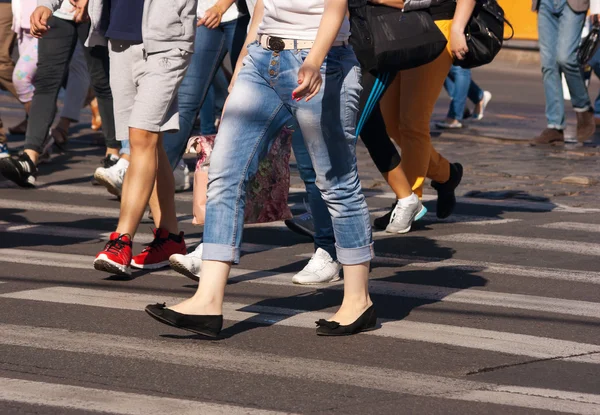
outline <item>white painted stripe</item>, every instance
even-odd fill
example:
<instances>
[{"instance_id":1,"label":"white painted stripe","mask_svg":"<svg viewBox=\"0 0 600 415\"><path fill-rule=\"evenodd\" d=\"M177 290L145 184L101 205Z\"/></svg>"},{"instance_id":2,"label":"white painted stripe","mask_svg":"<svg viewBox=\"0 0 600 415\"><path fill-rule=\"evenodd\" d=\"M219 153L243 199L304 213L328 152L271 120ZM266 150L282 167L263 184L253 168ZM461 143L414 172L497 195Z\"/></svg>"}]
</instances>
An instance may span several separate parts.
<instances>
[{"instance_id":1,"label":"white painted stripe","mask_svg":"<svg viewBox=\"0 0 600 415\"><path fill-rule=\"evenodd\" d=\"M569 253L574 254L596 256L600 256L600 244L574 241L536 238L530 238L510 236L491 235L481 234L464 233L442 236L433 236L431 239L438 241L454 242L474 244L486 244L498 246L503 246L519 248Z\"/></svg>"},{"instance_id":2,"label":"white painted stripe","mask_svg":"<svg viewBox=\"0 0 600 415\"><path fill-rule=\"evenodd\" d=\"M224 405L164 397L121 392L60 384L56 384L16 379L0 378L0 400L49 407L71 409L127 415L159 415L170 414L195 415L204 413L228 415L254 414L258 415L279 414L284 413L228 405Z\"/></svg>"},{"instance_id":3,"label":"white painted stripe","mask_svg":"<svg viewBox=\"0 0 600 415\"><path fill-rule=\"evenodd\" d=\"M540 202L512 199L506 199L498 200L478 198L468 197L457 197L457 202L461 204L484 206L489 206L499 208L504 208L547 212L552 211L574 213L595 213L600 212L599 208L585 208L568 206L563 204L550 202ZM394 193L390 192L375 194L374 197L394 200L396 197ZM423 201L429 201L436 200L438 196L432 195L423 195Z\"/></svg>"},{"instance_id":4,"label":"white painted stripe","mask_svg":"<svg viewBox=\"0 0 600 415\"><path fill-rule=\"evenodd\" d=\"M490 351L514 355L527 356L538 359L566 359L586 363L600 364L600 345L580 343L543 337L439 324L406 321L383 321L382 329L364 334L368 335L423 342ZM0 294L0 298L6 298L48 302L62 304L70 304L127 310L143 310L145 306L158 300L171 304L181 302L183 298L175 297L159 298L155 295L66 287L50 287L46 288ZM225 303L223 311L226 319L230 321L245 321L263 324L302 328L314 328L317 320L330 317L326 312L310 312L285 308L236 303Z\"/></svg>"},{"instance_id":5,"label":"white painted stripe","mask_svg":"<svg viewBox=\"0 0 600 415\"><path fill-rule=\"evenodd\" d=\"M585 223L569 222L555 222L557 223L552 223L541 225L539 227L551 229L555 229L577 231L592 232L596 233L600 232L600 225L598 224Z\"/></svg>"},{"instance_id":6,"label":"white painted stripe","mask_svg":"<svg viewBox=\"0 0 600 415\"><path fill-rule=\"evenodd\" d=\"M585 317L600 318L600 303L555 298L497 292L484 291L476 289L465 289L400 283L377 280L371 280L369 290L373 294L415 298L453 303L479 305L536 311ZM92 257L68 254L62 254L58 261L55 253L6 249L0 249L0 262L6 262L86 269L91 270ZM245 282L265 285L292 286L291 281L294 273L278 273L237 268L233 268L230 279L231 283ZM320 288L330 290L339 290L343 288L341 281ZM172 271L157 271L156 275L181 276ZM265 247L251 245L245 248L247 252L253 249L257 250ZM418 266L422 264L418 263L410 265ZM307 288L294 286L301 289Z\"/></svg>"},{"instance_id":7,"label":"white painted stripe","mask_svg":"<svg viewBox=\"0 0 600 415\"><path fill-rule=\"evenodd\" d=\"M378 390L395 393L474 402L482 402L536 409L582 414L597 414L600 409L600 396L592 394L496 384L458 379L377 367L360 366L346 363L277 355L220 347L206 343L182 344L172 341L141 339L123 336L69 331L70 330L0 324L0 329L4 335L0 337L0 344L77 353L91 354L120 358L125 355L132 359L199 368L233 372L295 380L306 380ZM170 410L162 413L180 413Z\"/></svg>"}]
</instances>

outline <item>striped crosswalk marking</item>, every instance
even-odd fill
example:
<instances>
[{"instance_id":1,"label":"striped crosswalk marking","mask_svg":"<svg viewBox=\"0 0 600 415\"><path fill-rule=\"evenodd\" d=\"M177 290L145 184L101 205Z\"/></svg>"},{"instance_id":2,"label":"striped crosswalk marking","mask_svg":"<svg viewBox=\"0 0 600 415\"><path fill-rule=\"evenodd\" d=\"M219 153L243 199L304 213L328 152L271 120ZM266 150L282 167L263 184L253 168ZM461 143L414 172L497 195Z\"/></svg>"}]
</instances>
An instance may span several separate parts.
<instances>
[{"instance_id":1,"label":"striped crosswalk marking","mask_svg":"<svg viewBox=\"0 0 600 415\"><path fill-rule=\"evenodd\" d=\"M598 224L581 223L575 222L554 222L556 223L543 224L545 225L538 225L543 228L564 230L575 231L592 232L596 233L600 232L600 225Z\"/></svg>"},{"instance_id":2,"label":"striped crosswalk marking","mask_svg":"<svg viewBox=\"0 0 600 415\"><path fill-rule=\"evenodd\" d=\"M61 384L56 384L18 379L0 378L0 400L34 405L126 415L162 415L167 414L190 415L206 414L225 415L275 415L284 413L274 411L210 403L133 393L129 393Z\"/></svg>"},{"instance_id":3,"label":"striped crosswalk marking","mask_svg":"<svg viewBox=\"0 0 600 415\"><path fill-rule=\"evenodd\" d=\"M482 402L536 409L556 410L573 413L590 414L599 409L600 401L599 395L563 391L493 384L382 368L277 355L225 348L205 344L190 346L165 341L141 339L123 336L71 331L62 329L45 328L0 324L0 329L6 335L0 338L0 344L117 357L126 355L131 359L151 360L155 362L221 370L265 376L272 376L290 379L310 379L314 382L323 382L331 384L347 385L396 393L475 402Z\"/></svg>"},{"instance_id":4,"label":"striped crosswalk marking","mask_svg":"<svg viewBox=\"0 0 600 415\"><path fill-rule=\"evenodd\" d=\"M538 359L568 360L586 363L600 364L600 345L587 344L535 336L447 325L406 321L383 321L381 329L365 334L377 337L384 337L448 345L503 353L513 355L528 356ZM50 287L38 289L0 294L0 298L6 298L88 306L126 310L143 310L145 306L159 300L171 305L180 302L184 299L176 297L159 298L155 295L66 287ZM286 308L236 303L224 303L224 315L227 320L252 322L260 324L313 329L317 320L329 317L328 313L320 312L310 312Z\"/></svg>"},{"instance_id":5,"label":"striped crosswalk marking","mask_svg":"<svg viewBox=\"0 0 600 415\"><path fill-rule=\"evenodd\" d=\"M600 256L600 244L584 242L576 242L565 240L560 240L536 238L530 238L510 236L465 233L442 236L435 236L431 238L437 241L454 242L473 244L483 244L519 248L559 252L593 256Z\"/></svg>"},{"instance_id":6,"label":"striped crosswalk marking","mask_svg":"<svg viewBox=\"0 0 600 415\"><path fill-rule=\"evenodd\" d=\"M401 283L384 281L373 279L370 283L370 293L375 294L414 298L452 303L478 305L546 312L584 317L600 318L600 303L527 295L485 291L477 289L444 287ZM69 254L62 254L58 260L55 253L35 251L0 249L0 262L7 262L64 267L69 267L81 269L90 269L93 257ZM292 286L291 281L294 273L279 273L238 268L233 268L230 279L231 283L244 282L257 284L283 286ZM332 284L322 286L322 289L342 290L342 281ZM258 252L262 247L250 245L245 247L246 252ZM155 275L181 276L172 271L158 271ZM417 267L421 266L418 262L410 265ZM294 286L299 289L306 289L303 287Z\"/></svg>"}]
</instances>

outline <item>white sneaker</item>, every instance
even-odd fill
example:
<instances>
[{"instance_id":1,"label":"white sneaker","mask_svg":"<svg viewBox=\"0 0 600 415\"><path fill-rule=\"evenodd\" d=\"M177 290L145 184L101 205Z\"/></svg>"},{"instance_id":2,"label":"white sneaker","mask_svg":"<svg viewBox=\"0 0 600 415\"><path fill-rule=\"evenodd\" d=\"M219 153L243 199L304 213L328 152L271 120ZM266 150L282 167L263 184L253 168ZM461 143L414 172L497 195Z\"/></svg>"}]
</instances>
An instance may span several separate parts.
<instances>
[{"instance_id":1,"label":"white sneaker","mask_svg":"<svg viewBox=\"0 0 600 415\"><path fill-rule=\"evenodd\" d=\"M339 274L342 267L338 262L333 260L327 251L320 248L319 247L303 270L298 273L291 279L294 284L308 285L315 284L319 284L338 281L340 278Z\"/></svg>"},{"instance_id":2,"label":"white sneaker","mask_svg":"<svg viewBox=\"0 0 600 415\"><path fill-rule=\"evenodd\" d=\"M480 120L483 119L485 110L492 98L492 94L488 91L484 91L483 96L483 98L481 104L481 112L479 113L474 113L472 117L476 120Z\"/></svg>"},{"instance_id":3,"label":"white sneaker","mask_svg":"<svg viewBox=\"0 0 600 415\"><path fill-rule=\"evenodd\" d=\"M173 270L195 281L199 281L202 268L202 255L203 245L201 242L193 252L186 255L176 254L171 255L169 259L170 265Z\"/></svg>"},{"instance_id":4,"label":"white sneaker","mask_svg":"<svg viewBox=\"0 0 600 415\"><path fill-rule=\"evenodd\" d=\"M124 158L120 158L118 162L109 168L100 167L96 169L94 176L95 180L102 185L104 185L110 193L120 198L121 195L124 177L129 165L129 161L125 160Z\"/></svg>"},{"instance_id":5,"label":"white sneaker","mask_svg":"<svg viewBox=\"0 0 600 415\"><path fill-rule=\"evenodd\" d=\"M427 209L422 204L418 197L413 193L411 196L398 200L390 218L390 222L386 228L386 232L402 234L409 232L413 222L422 218L427 213Z\"/></svg>"},{"instance_id":6,"label":"white sneaker","mask_svg":"<svg viewBox=\"0 0 600 415\"><path fill-rule=\"evenodd\" d=\"M182 192L190 189L191 185L189 175L189 169L186 163L181 160L174 170L175 192Z\"/></svg>"}]
</instances>

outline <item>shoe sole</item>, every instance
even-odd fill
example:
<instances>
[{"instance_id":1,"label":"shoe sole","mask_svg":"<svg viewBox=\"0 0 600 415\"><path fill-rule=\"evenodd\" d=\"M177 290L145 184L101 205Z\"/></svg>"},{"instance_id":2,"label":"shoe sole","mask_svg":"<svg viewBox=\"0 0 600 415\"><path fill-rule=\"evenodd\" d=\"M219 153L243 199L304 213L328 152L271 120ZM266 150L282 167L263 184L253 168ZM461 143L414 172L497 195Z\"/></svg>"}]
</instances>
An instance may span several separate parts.
<instances>
[{"instance_id":1,"label":"shoe sole","mask_svg":"<svg viewBox=\"0 0 600 415\"><path fill-rule=\"evenodd\" d=\"M177 272L196 282L199 282L200 278L199 276L195 274L190 271L180 262L175 259L170 259L169 262L172 269Z\"/></svg>"},{"instance_id":2,"label":"shoe sole","mask_svg":"<svg viewBox=\"0 0 600 415\"><path fill-rule=\"evenodd\" d=\"M106 258L97 258L93 264L96 270L105 272L117 275L126 276L131 276L131 271L129 267L118 264Z\"/></svg>"},{"instance_id":3,"label":"shoe sole","mask_svg":"<svg viewBox=\"0 0 600 415\"><path fill-rule=\"evenodd\" d=\"M11 181L21 187L26 188L34 188L35 185L25 180L25 181L21 179L21 176L17 168L11 163L3 163L0 169L0 173L7 179Z\"/></svg>"},{"instance_id":4,"label":"shoe sole","mask_svg":"<svg viewBox=\"0 0 600 415\"><path fill-rule=\"evenodd\" d=\"M180 329L200 335L211 338L217 338L220 336L217 334L215 335L214 333L191 329L189 328L176 325L169 321L145 309L146 313L151 316L155 320L171 327Z\"/></svg>"},{"instance_id":5,"label":"shoe sole","mask_svg":"<svg viewBox=\"0 0 600 415\"><path fill-rule=\"evenodd\" d=\"M320 282L299 282L292 280L293 284L300 285L319 285L331 283L341 280L341 278L338 273L338 275L337 276L328 281Z\"/></svg>"},{"instance_id":6,"label":"shoe sole","mask_svg":"<svg viewBox=\"0 0 600 415\"><path fill-rule=\"evenodd\" d=\"M384 230L388 233L403 234L410 232L413 223L423 218L428 211L426 207L422 205L420 210L415 216L415 217L411 223L411 225L405 229L399 230L390 229L390 225Z\"/></svg>"},{"instance_id":7,"label":"shoe sole","mask_svg":"<svg viewBox=\"0 0 600 415\"><path fill-rule=\"evenodd\" d=\"M359 330L359 331L352 333L334 334L324 333L320 333L316 332L317 336L330 337L338 337L349 336L366 332L377 330L379 327L377 324L375 327L371 327Z\"/></svg>"},{"instance_id":8,"label":"shoe sole","mask_svg":"<svg viewBox=\"0 0 600 415\"><path fill-rule=\"evenodd\" d=\"M132 267L137 269L154 270L160 269L169 266L169 260L158 263L152 264L138 264L134 261L132 259L131 265Z\"/></svg>"},{"instance_id":9,"label":"shoe sole","mask_svg":"<svg viewBox=\"0 0 600 415\"><path fill-rule=\"evenodd\" d=\"M94 175L94 179L101 185L105 186L109 193L115 196L120 197L121 197L121 190L109 179L103 175L95 172Z\"/></svg>"},{"instance_id":10,"label":"shoe sole","mask_svg":"<svg viewBox=\"0 0 600 415\"><path fill-rule=\"evenodd\" d=\"M311 231L297 224L291 220L285 220L284 222L288 229L295 233L305 236L307 236L314 240L314 232Z\"/></svg>"}]
</instances>

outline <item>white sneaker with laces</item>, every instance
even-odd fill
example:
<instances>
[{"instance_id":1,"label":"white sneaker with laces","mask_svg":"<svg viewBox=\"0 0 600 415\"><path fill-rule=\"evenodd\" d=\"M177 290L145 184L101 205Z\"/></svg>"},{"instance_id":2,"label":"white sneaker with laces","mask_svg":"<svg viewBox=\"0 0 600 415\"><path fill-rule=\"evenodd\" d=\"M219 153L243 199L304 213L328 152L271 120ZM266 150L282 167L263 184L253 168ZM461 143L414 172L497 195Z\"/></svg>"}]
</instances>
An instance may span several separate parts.
<instances>
[{"instance_id":1,"label":"white sneaker with laces","mask_svg":"<svg viewBox=\"0 0 600 415\"><path fill-rule=\"evenodd\" d=\"M306 285L334 282L340 280L340 271L342 267L340 263L332 259L328 252L320 248L319 247L303 270L298 273L291 279L294 284Z\"/></svg>"},{"instance_id":2,"label":"white sneaker with laces","mask_svg":"<svg viewBox=\"0 0 600 415\"><path fill-rule=\"evenodd\" d=\"M124 158L120 158L118 162L109 168L98 167L94 174L94 179L100 184L105 186L110 193L118 197L121 196L124 177L129 165L129 161L125 160Z\"/></svg>"},{"instance_id":3,"label":"white sneaker with laces","mask_svg":"<svg viewBox=\"0 0 600 415\"><path fill-rule=\"evenodd\" d=\"M173 171L174 176L175 186L175 192L182 192L190 189L191 185L189 175L189 169L186 163L184 163L182 159Z\"/></svg>"},{"instance_id":4,"label":"white sneaker with laces","mask_svg":"<svg viewBox=\"0 0 600 415\"><path fill-rule=\"evenodd\" d=\"M422 204L418 197L413 193L411 196L398 200L390 218L390 222L386 228L386 232L402 234L409 232L413 222L422 218L427 213L427 209Z\"/></svg>"},{"instance_id":5,"label":"white sneaker with laces","mask_svg":"<svg viewBox=\"0 0 600 415\"><path fill-rule=\"evenodd\" d=\"M186 254L188 255L175 254L170 256L169 261L172 269L181 274L195 281L199 281L202 268L202 255L203 245L201 242L193 252Z\"/></svg>"}]
</instances>

